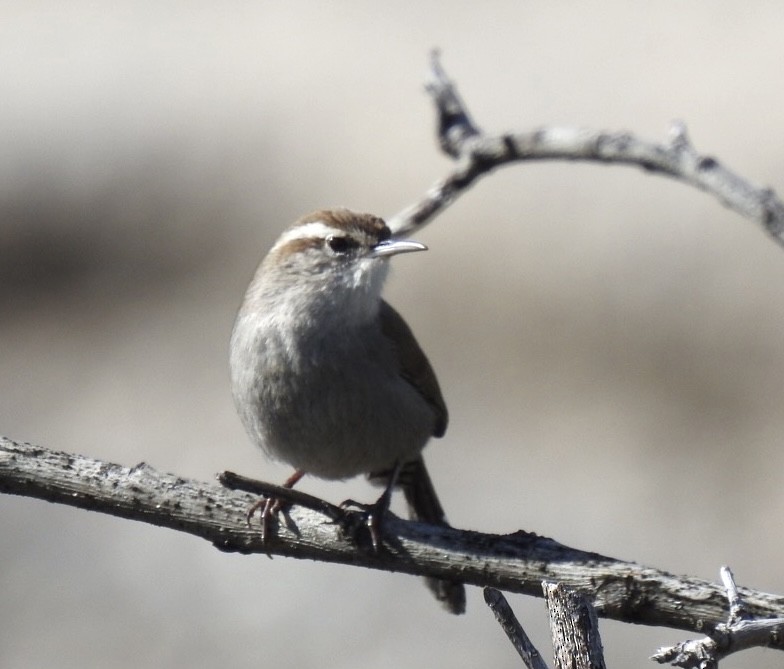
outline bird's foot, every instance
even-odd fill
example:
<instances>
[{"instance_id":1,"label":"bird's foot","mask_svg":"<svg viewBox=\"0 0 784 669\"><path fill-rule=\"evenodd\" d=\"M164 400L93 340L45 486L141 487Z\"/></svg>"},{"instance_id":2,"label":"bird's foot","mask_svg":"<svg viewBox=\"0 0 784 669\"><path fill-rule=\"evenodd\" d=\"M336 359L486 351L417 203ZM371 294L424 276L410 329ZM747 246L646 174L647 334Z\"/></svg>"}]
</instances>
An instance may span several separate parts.
<instances>
[{"instance_id":1,"label":"bird's foot","mask_svg":"<svg viewBox=\"0 0 784 669\"><path fill-rule=\"evenodd\" d=\"M281 511L285 509L290 504L280 499L273 497L262 497L253 504L248 510L246 518L248 525L252 526L253 517L257 511L261 511L260 516L261 538L262 545L266 546L270 535L270 525L273 518L276 519Z\"/></svg>"},{"instance_id":2,"label":"bird's foot","mask_svg":"<svg viewBox=\"0 0 784 669\"><path fill-rule=\"evenodd\" d=\"M364 527L368 531L374 553L378 553L382 542L382 531L384 519L389 509L390 500L388 495L384 494L375 503L369 504L360 503L352 499L348 499L344 501L338 506L345 511L358 510L360 517L360 523L346 522L344 525L349 532L356 536L360 527Z\"/></svg>"},{"instance_id":3,"label":"bird's foot","mask_svg":"<svg viewBox=\"0 0 784 669\"><path fill-rule=\"evenodd\" d=\"M397 481L402 464L397 463L389 476L388 481L383 493L374 504L364 504L348 499L340 504L340 509L347 510L353 508L361 511L362 525L369 531L373 551L378 554L382 539L382 528L384 519L389 511L392 493Z\"/></svg>"},{"instance_id":4,"label":"bird's foot","mask_svg":"<svg viewBox=\"0 0 784 669\"><path fill-rule=\"evenodd\" d=\"M277 518L280 512L285 510L292 503L272 495L264 496L252 504L247 513L246 518L248 525L251 526L253 518L256 512L260 510L261 538L262 545L266 546L270 535L270 531L271 521ZM297 470L281 485L284 488L290 489L304 476L304 472Z\"/></svg>"}]
</instances>

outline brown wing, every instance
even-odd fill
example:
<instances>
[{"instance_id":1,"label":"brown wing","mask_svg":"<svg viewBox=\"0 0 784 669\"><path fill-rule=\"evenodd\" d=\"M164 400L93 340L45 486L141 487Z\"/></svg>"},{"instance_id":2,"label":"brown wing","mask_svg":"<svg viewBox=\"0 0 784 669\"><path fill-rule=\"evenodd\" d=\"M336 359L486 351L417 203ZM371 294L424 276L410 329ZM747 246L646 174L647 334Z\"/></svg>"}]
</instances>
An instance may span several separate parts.
<instances>
[{"instance_id":1,"label":"brown wing","mask_svg":"<svg viewBox=\"0 0 784 669\"><path fill-rule=\"evenodd\" d=\"M410 328L399 314L386 301L382 300L379 315L383 334L393 341L399 357L401 368L401 376L416 389L433 409L436 417L433 435L440 438L445 433L448 421L448 412L435 374L427 358L417 342Z\"/></svg>"},{"instance_id":2,"label":"brown wing","mask_svg":"<svg viewBox=\"0 0 784 669\"><path fill-rule=\"evenodd\" d=\"M448 413L436 376L427 358L417 342L411 330L400 315L386 302L382 300L379 311L382 333L393 342L400 361L401 376L414 387L432 408L436 417L433 433L437 438L443 436L447 427ZM415 520L448 526L443 509L439 501L421 455L404 464L397 482L398 486L403 490L409 509L409 515ZM465 611L466 598L464 585L459 582L429 577L425 579L428 587L447 610L459 615Z\"/></svg>"}]
</instances>

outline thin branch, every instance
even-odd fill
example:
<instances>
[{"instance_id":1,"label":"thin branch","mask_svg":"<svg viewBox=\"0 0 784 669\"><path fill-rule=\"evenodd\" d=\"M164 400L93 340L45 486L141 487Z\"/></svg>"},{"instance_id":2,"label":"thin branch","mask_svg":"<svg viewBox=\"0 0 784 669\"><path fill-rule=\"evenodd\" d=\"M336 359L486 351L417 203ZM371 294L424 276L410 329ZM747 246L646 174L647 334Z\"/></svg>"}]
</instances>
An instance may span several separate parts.
<instances>
[{"instance_id":1,"label":"thin branch","mask_svg":"<svg viewBox=\"0 0 784 669\"><path fill-rule=\"evenodd\" d=\"M284 515L267 544L262 544L258 527L248 527L246 516L249 506L257 499L245 493L160 472L145 464L128 467L0 438L0 492L28 496L165 527L203 538L225 552L266 553L456 580L541 597L541 581L559 582L592 598L598 615L622 621L671 627L710 634L727 619L728 607L723 586L567 547L553 540L522 531L504 536L426 525L389 516L384 523L384 549L376 553L367 549L367 538L346 533L334 519L314 509L293 505ZM749 614L759 618L784 616L784 597L743 588L739 590ZM784 634L770 639L769 647L784 649Z\"/></svg>"},{"instance_id":2,"label":"thin branch","mask_svg":"<svg viewBox=\"0 0 784 669\"><path fill-rule=\"evenodd\" d=\"M705 638L682 642L672 647L662 647L650 658L662 664L667 663L687 669L715 669L721 659L731 654L754 647L772 647L781 648L781 642L784 635L784 617L761 619L752 619L752 615L735 583L732 573L725 565L720 571L729 604L728 620L726 624L720 624Z\"/></svg>"},{"instance_id":3,"label":"thin branch","mask_svg":"<svg viewBox=\"0 0 784 669\"><path fill-rule=\"evenodd\" d=\"M721 580L727 592L727 596L729 604L729 609L728 624L732 626L750 618L745 608L745 606L737 588L732 571L728 566L721 566L720 573Z\"/></svg>"},{"instance_id":4,"label":"thin branch","mask_svg":"<svg viewBox=\"0 0 784 669\"><path fill-rule=\"evenodd\" d=\"M455 86L449 81L440 63L440 53L436 50L431 53L431 79L426 85L426 89L432 97L438 113L438 136L441 149L453 158L459 158L472 138L481 136L481 132L471 118L467 108L460 97Z\"/></svg>"},{"instance_id":5,"label":"thin branch","mask_svg":"<svg viewBox=\"0 0 784 669\"><path fill-rule=\"evenodd\" d=\"M485 587L483 593L485 601L508 638L528 669L548 669L546 663L525 632L503 594L497 589L490 587Z\"/></svg>"},{"instance_id":6,"label":"thin branch","mask_svg":"<svg viewBox=\"0 0 784 669\"><path fill-rule=\"evenodd\" d=\"M501 166L529 161L552 160L583 161L637 166L651 173L670 177L700 189L716 197L721 203L745 217L758 222L780 243L784 245L784 204L771 189L756 186L725 167L715 158L698 152L689 141L685 125L681 122L672 123L669 142L660 144L643 141L626 132L613 132L571 127L544 127L525 132L511 132L492 135L481 132L472 120L467 108L441 66L437 54L432 54L431 77L427 87L437 111L439 139L442 149L457 161L452 171L434 183L419 201L387 220L396 235L406 236L428 223L469 189L475 181Z\"/></svg>"}]
</instances>

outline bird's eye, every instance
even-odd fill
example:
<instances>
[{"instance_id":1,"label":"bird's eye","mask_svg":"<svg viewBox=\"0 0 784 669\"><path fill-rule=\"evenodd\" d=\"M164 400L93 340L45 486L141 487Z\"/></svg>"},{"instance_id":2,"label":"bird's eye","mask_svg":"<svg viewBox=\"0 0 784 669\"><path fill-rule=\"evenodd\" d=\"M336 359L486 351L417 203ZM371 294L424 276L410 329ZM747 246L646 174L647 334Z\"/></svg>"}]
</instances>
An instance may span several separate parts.
<instances>
[{"instance_id":1,"label":"bird's eye","mask_svg":"<svg viewBox=\"0 0 784 669\"><path fill-rule=\"evenodd\" d=\"M338 235L331 235L325 240L332 251L338 254L342 254L346 253L350 250L357 247L358 243L353 239L349 237Z\"/></svg>"}]
</instances>

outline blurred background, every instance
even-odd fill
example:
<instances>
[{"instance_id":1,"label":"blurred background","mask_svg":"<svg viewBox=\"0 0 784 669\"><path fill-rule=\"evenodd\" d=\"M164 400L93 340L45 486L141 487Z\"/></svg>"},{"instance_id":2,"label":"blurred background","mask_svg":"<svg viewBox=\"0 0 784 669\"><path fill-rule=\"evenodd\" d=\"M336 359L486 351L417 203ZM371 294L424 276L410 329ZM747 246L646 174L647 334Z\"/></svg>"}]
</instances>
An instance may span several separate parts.
<instances>
[{"instance_id":1,"label":"blurred background","mask_svg":"<svg viewBox=\"0 0 784 669\"><path fill-rule=\"evenodd\" d=\"M224 468L273 481L283 481L289 469L269 463L249 443L234 413L228 385L227 345L236 307L256 265L281 229L309 210L336 204L389 216L420 197L450 166L434 142L434 113L423 89L429 50L435 46L480 126L491 133L560 123L627 131L664 142L670 120L684 119L696 146L751 180L784 191L784 125L781 121L784 4L777 2L540 3L499 0L482 3L282 2L59 2L35 0L0 5L0 434L127 465L144 461L159 469L207 481ZM729 563L740 584L783 594L784 506L781 393L784 382L784 252L760 230L695 189L631 168L545 162L507 168L482 181L419 235L430 253L396 259L387 295L412 326L438 372L451 414L450 430L425 453L452 524L491 532L534 531L577 547L711 580ZM417 578L279 558L227 555L187 535L28 499L0 496L0 667L258 667L520 666L476 588L462 619L443 614ZM608 666L645 667L656 648L691 635L602 621ZM545 656L551 651L543 601L514 595L510 601ZM340 483L307 480L302 488L333 500L376 498L363 480ZM721 666L781 667L782 654L759 649Z\"/></svg>"}]
</instances>

